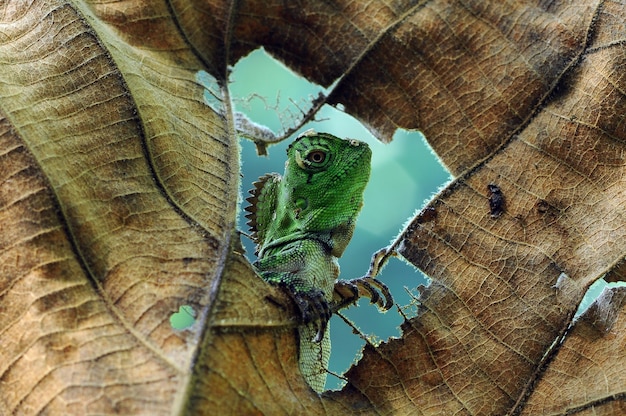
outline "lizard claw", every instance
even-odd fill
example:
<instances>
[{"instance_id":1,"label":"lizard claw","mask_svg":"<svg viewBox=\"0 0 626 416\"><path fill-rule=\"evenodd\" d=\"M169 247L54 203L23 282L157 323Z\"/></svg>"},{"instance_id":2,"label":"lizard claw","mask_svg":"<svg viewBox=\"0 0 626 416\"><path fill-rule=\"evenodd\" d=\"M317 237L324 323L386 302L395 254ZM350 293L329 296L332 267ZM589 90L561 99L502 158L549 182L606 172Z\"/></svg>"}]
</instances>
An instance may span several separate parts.
<instances>
[{"instance_id":1,"label":"lizard claw","mask_svg":"<svg viewBox=\"0 0 626 416\"><path fill-rule=\"evenodd\" d=\"M300 317L303 324L307 324L315 322L317 326L317 331L315 337L311 340L317 344L323 339L329 320L332 315L332 310L322 291L318 289L314 289L307 292L292 290L288 291L291 295L297 306L300 312Z\"/></svg>"},{"instance_id":2,"label":"lizard claw","mask_svg":"<svg viewBox=\"0 0 626 416\"><path fill-rule=\"evenodd\" d=\"M387 286L379 280L368 276L354 279L348 281L344 280L340 280L335 283L333 297L333 305L332 310L335 312L341 309L357 302L360 298L365 296L370 299L370 303L375 303L381 310L388 311L393 305L393 298Z\"/></svg>"}]
</instances>

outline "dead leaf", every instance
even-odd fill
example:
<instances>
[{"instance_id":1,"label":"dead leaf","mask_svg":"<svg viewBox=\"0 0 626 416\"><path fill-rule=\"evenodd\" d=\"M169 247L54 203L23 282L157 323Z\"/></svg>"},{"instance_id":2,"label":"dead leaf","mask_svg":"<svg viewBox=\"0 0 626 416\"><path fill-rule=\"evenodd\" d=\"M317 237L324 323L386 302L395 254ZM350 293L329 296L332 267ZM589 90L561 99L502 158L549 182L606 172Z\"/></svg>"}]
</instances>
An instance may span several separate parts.
<instances>
[{"instance_id":1,"label":"dead leaf","mask_svg":"<svg viewBox=\"0 0 626 416\"><path fill-rule=\"evenodd\" d=\"M625 252L624 173L626 53L624 3L607 1L507 2L464 1L378 2L223 2L199 1L90 3L34 0L1 3L0 145L0 413L5 414L300 414L390 413L395 414L561 414L566 412L616 414L625 408L622 290L603 296L579 322L571 319L587 287L603 276L622 281ZM316 396L298 375L293 312L287 298L255 277L247 262L232 249L238 187L238 150L227 82L229 67L259 45L322 86L337 82L323 103L338 104L363 121L381 140L390 140L396 128L420 129L456 177L398 237L397 252L432 277L434 283L421 290L419 315L403 323L403 337L366 349L362 361L348 373L349 383L342 391ZM184 304L199 312L197 325L186 331L172 331L168 318ZM216 78L216 106L206 106L197 74L200 69ZM493 218L488 184L497 186L505 202L499 215Z\"/></svg>"},{"instance_id":2,"label":"dead leaf","mask_svg":"<svg viewBox=\"0 0 626 416\"><path fill-rule=\"evenodd\" d=\"M614 358L623 357L626 346L626 311L624 307L626 300L626 288L621 287L604 291L596 301L574 325L563 344L550 362L546 372L536 386L523 411L523 415L544 414L557 414L566 411L570 414L609 414L614 415L623 414L626 409L624 394L626 379L623 368Z\"/></svg>"}]
</instances>

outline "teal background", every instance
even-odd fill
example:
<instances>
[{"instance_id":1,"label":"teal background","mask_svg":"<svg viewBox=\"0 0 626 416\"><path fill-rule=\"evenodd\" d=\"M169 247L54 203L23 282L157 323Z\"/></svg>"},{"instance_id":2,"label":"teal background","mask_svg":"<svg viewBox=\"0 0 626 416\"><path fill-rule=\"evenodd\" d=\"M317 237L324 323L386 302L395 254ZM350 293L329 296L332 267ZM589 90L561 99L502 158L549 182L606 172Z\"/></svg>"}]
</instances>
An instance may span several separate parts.
<instances>
[{"instance_id":1,"label":"teal background","mask_svg":"<svg viewBox=\"0 0 626 416\"><path fill-rule=\"evenodd\" d=\"M354 138L368 142L373 151L371 178L365 192L365 201L353 239L340 261L342 279L347 279L362 276L368 269L372 254L392 241L407 222L435 193L449 182L450 177L419 132L398 131L389 145L380 143L357 121L348 115L329 106L325 106L318 115L317 121L306 124L297 134L311 128L345 138ZM269 127L276 135L296 124L319 92L325 90L296 75L262 50L257 50L237 63L232 70L230 90L235 108L257 123ZM283 173L287 147L292 138L268 148L268 157L257 156L254 144L249 140L241 139L242 180L238 228L245 232L247 228L243 210L248 191L259 176L269 172ZM352 321L372 340L386 340L400 335L398 327L403 320L396 307L384 314L365 300L343 312ZM414 315L413 299L409 292L416 294L415 289L420 284L427 284L427 278L413 267L393 257L378 278L388 285L396 303L409 318ZM364 342L345 322L335 316L331 320L332 353L329 368L332 373L342 374L357 360ZM207 87L206 98L207 104L215 108L221 107L219 89L209 74L199 73L197 79ZM193 324L195 313L191 307L182 306L180 311L170 317L173 328L182 329ZM586 309L608 284L601 279L589 289L579 308L579 314ZM254 244L243 235L242 240L250 261L254 261ZM326 387L332 389L341 387L343 380L330 375Z\"/></svg>"}]
</instances>

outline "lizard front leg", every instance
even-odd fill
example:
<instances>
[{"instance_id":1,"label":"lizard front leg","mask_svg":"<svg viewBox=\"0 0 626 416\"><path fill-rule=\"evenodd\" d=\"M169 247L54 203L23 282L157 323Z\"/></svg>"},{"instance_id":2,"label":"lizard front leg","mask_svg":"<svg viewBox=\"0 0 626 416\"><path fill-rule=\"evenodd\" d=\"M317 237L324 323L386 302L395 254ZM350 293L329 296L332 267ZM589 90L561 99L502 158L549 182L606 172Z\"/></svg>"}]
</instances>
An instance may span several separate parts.
<instances>
[{"instance_id":1,"label":"lizard front leg","mask_svg":"<svg viewBox=\"0 0 626 416\"><path fill-rule=\"evenodd\" d=\"M299 366L301 372L311 387L318 392L323 392L326 380L326 371L330 355L330 342L328 322L332 313L329 305L332 299L334 286L339 270L336 260L330 253L326 245L314 239L304 239L268 249L254 264L260 276L268 282L285 288L295 302L299 309L303 325L299 327Z\"/></svg>"},{"instance_id":2,"label":"lizard front leg","mask_svg":"<svg viewBox=\"0 0 626 416\"><path fill-rule=\"evenodd\" d=\"M329 254L327 247L322 243L313 239L304 239L291 242L279 247L268 249L254 264L258 273L262 278L270 283L283 287L292 298L298 307L302 323L307 324L313 322L318 324L318 330L312 340L314 342L319 342L322 338L332 312L329 306L333 296L333 288L339 273L339 268L335 258Z\"/></svg>"}]
</instances>

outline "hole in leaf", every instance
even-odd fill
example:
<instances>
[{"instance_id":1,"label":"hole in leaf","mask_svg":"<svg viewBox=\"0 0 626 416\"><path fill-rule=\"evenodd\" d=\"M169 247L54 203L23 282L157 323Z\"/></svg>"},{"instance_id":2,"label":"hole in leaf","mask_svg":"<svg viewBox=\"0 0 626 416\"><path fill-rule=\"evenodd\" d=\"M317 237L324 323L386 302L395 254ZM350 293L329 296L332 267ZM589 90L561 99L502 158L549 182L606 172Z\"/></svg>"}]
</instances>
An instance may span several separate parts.
<instances>
[{"instance_id":1,"label":"hole in leaf","mask_svg":"<svg viewBox=\"0 0 626 416\"><path fill-rule=\"evenodd\" d=\"M581 302L577 311L575 317L578 317L587 310L600 295L605 287L611 287L626 286L626 282L608 283L604 279L600 279L590 286Z\"/></svg>"},{"instance_id":2,"label":"hole in leaf","mask_svg":"<svg viewBox=\"0 0 626 416\"><path fill-rule=\"evenodd\" d=\"M342 138L356 139L367 142L372 149L372 175L365 193L365 203L358 219L354 236L340 261L342 279L349 279L363 275L369 264L372 253L389 244L389 240L397 234L399 225L412 216L450 177L419 132L398 131L389 145L376 141L363 125L343 111L346 107L340 104L337 109L325 104L313 121L306 124L297 132L302 132L312 128L319 132L327 132ZM234 64L228 88L237 112L239 131L253 130L252 137L269 137L273 131L279 135L298 124L303 113L310 108L312 100L321 92L328 93L333 87L326 89L310 83L294 74L260 48ZM258 157L255 145L249 140L240 141L244 190L252 188L252 182L268 172L283 172L287 146L294 140L291 138L268 148L268 157ZM380 339L398 336L402 317L396 313L382 314L364 299L359 306L344 310L345 315L365 333ZM362 339L354 335L351 328L335 315L331 324L332 351L329 366L330 371L341 375L352 365L364 344ZM420 272L393 258L378 277L389 286L397 303L401 305L414 304L414 299L405 292L405 288L427 283ZM242 241L251 262L256 259L254 242L244 237ZM342 379L328 376L326 388L338 389L345 383ZM240 230L248 231L247 220L242 209L239 218ZM261 131L257 126L267 126L267 135ZM243 124L255 126L244 128Z\"/></svg>"},{"instance_id":3,"label":"hole in leaf","mask_svg":"<svg viewBox=\"0 0 626 416\"><path fill-rule=\"evenodd\" d=\"M170 317L170 323L172 327L177 330L185 329L191 327L195 323L196 319L196 312L192 306L186 305L181 305L178 312L173 313Z\"/></svg>"}]
</instances>

